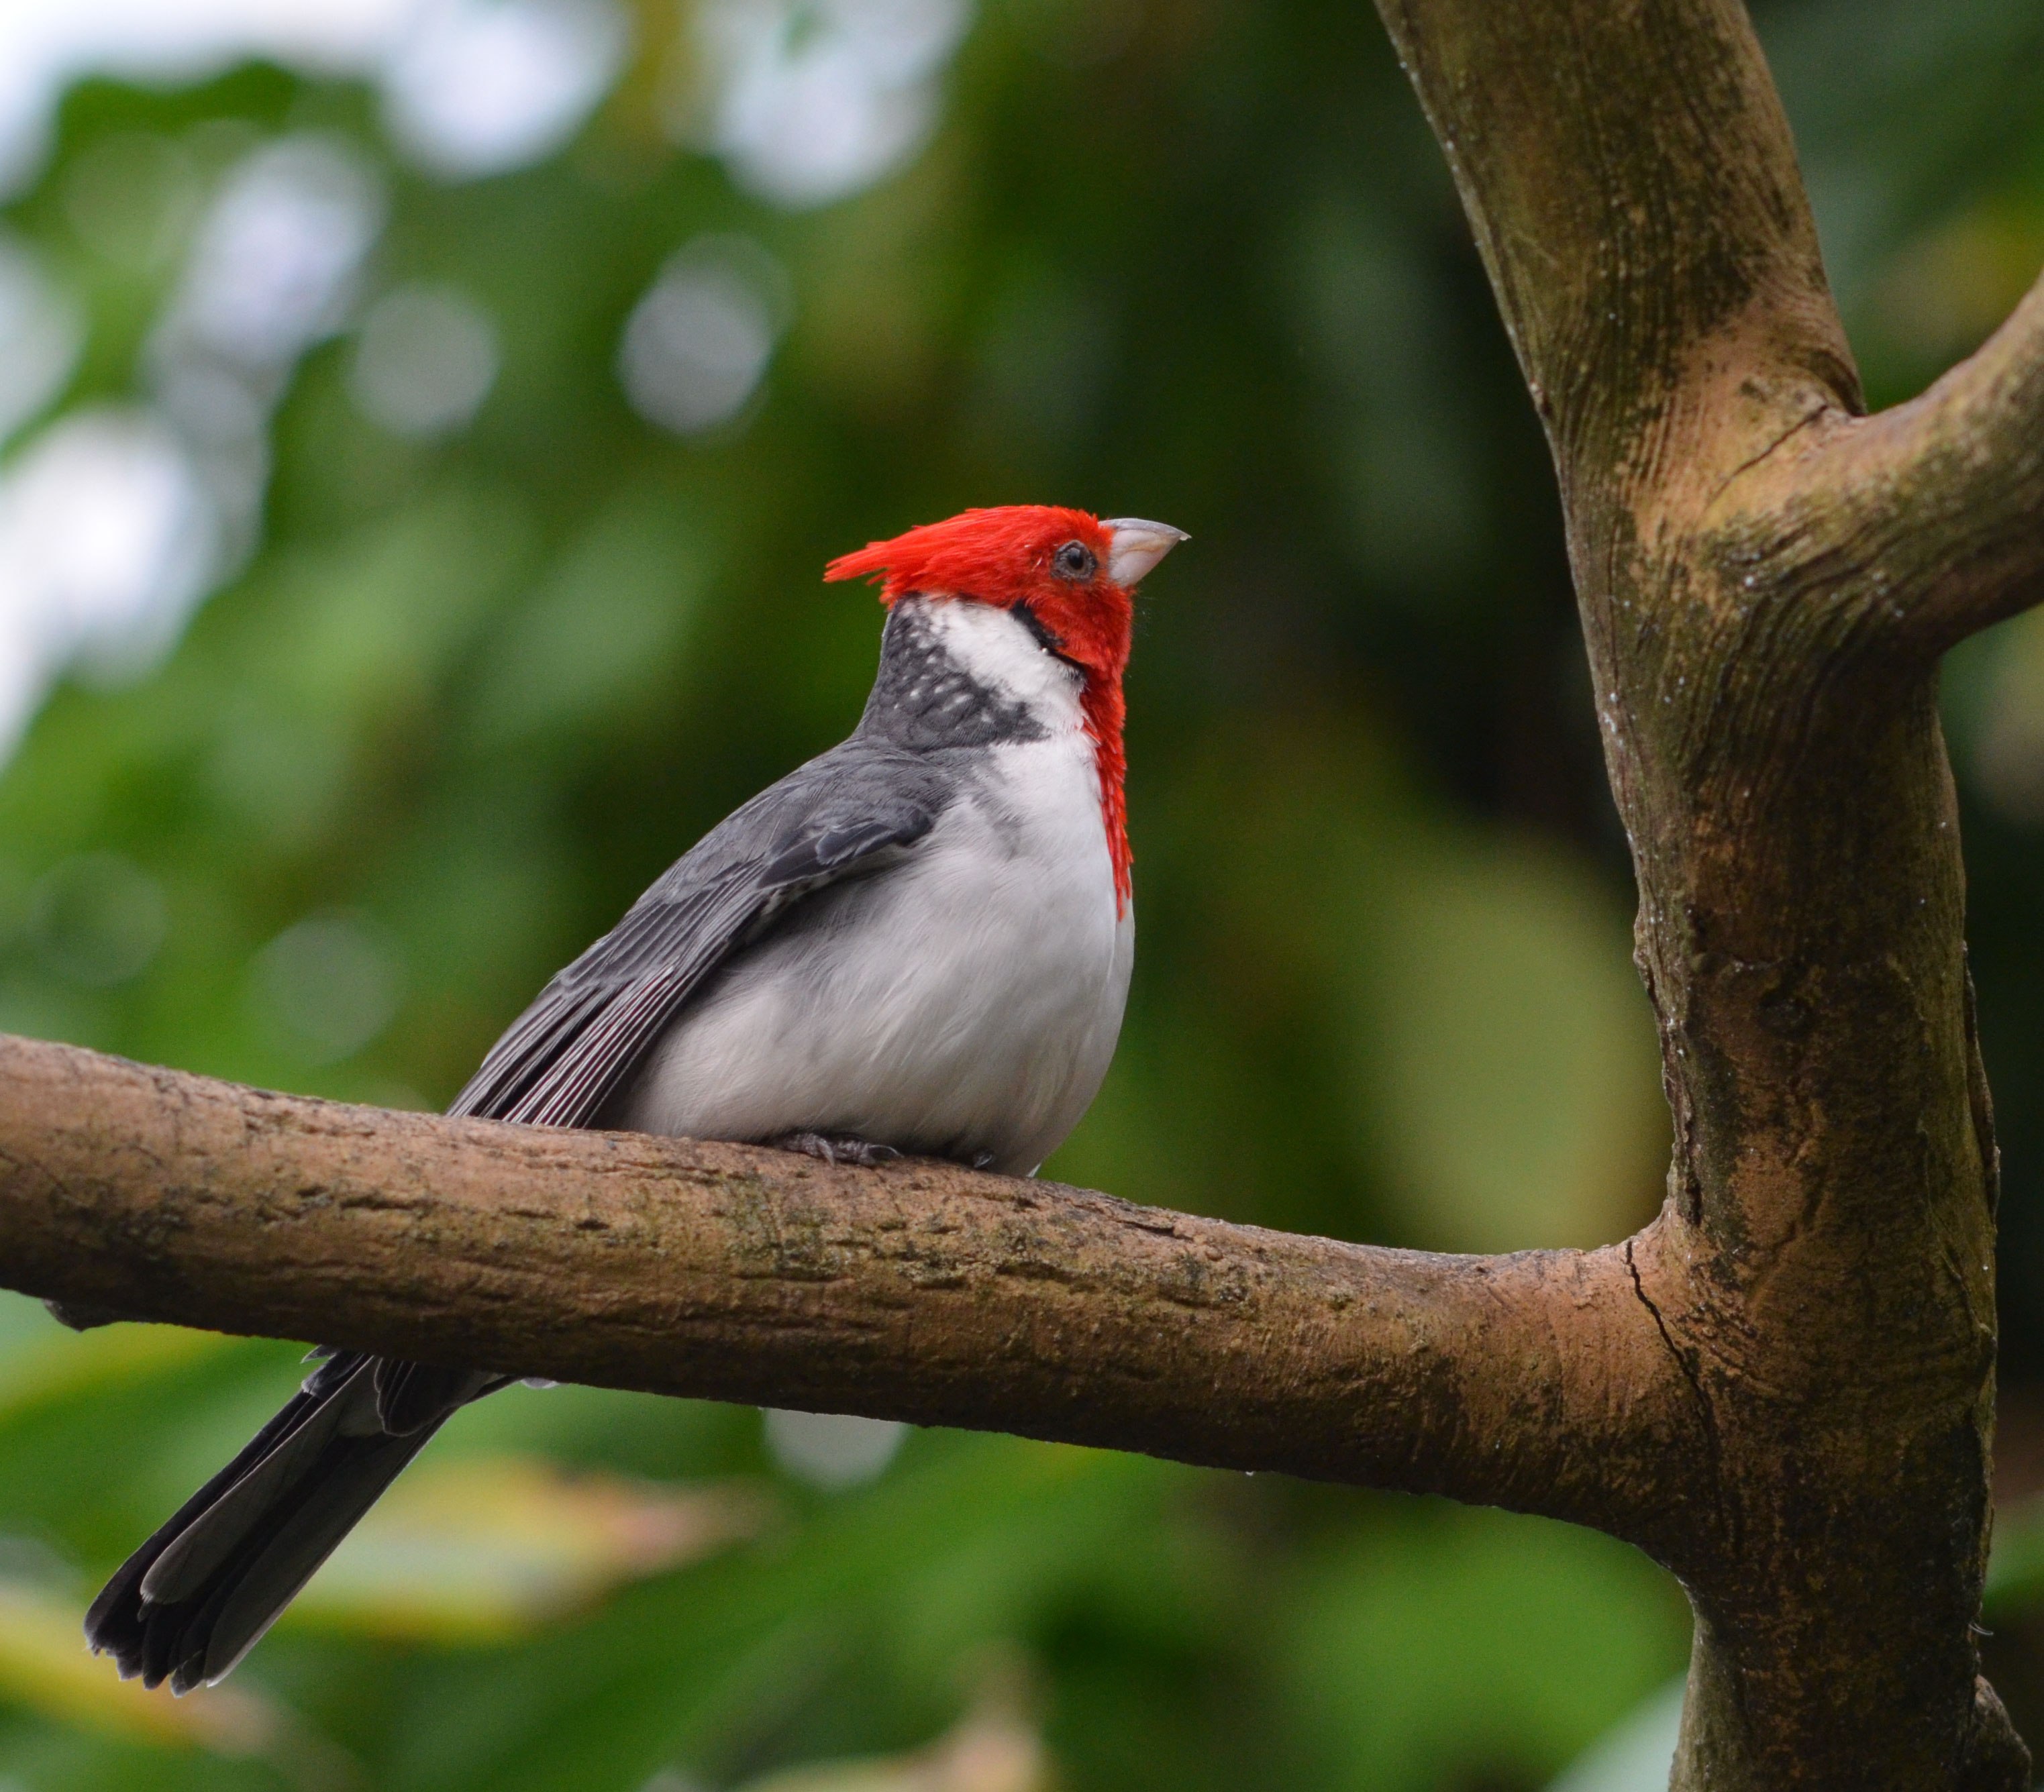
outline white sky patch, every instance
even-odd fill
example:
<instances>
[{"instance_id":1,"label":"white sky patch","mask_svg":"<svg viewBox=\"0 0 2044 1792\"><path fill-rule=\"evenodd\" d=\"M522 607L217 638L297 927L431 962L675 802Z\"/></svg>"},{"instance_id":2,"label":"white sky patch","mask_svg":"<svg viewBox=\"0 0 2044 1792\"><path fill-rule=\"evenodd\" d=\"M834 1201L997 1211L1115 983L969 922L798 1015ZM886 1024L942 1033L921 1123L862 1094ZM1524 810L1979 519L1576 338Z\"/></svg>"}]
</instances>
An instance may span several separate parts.
<instances>
[{"instance_id":1,"label":"white sky patch","mask_svg":"<svg viewBox=\"0 0 2044 1792\"><path fill-rule=\"evenodd\" d=\"M1678 1743L1685 1689L1685 1679L1679 1676L1653 1694L1595 1744L1548 1787L1547 1792L1666 1792Z\"/></svg>"},{"instance_id":2,"label":"white sky patch","mask_svg":"<svg viewBox=\"0 0 2044 1792\"><path fill-rule=\"evenodd\" d=\"M740 184L774 203L792 208L819 205L863 190L902 164L922 146L939 115L938 82L970 25L970 0L701 0L693 10L700 56L709 90L685 109L678 127L723 157Z\"/></svg>"},{"instance_id":3,"label":"white sky patch","mask_svg":"<svg viewBox=\"0 0 2044 1792\"><path fill-rule=\"evenodd\" d=\"M385 210L379 178L360 153L337 140L296 134L263 146L227 173L198 219L184 268L144 359L152 409L84 413L62 420L0 469L0 759L4 759L65 665L80 660L105 672L146 668L175 639L194 604L253 551L269 473L271 417L305 351L347 325ZM498 173L550 155L579 128L620 72L628 35L617 0L0 0L0 198L30 185L47 159L56 106L66 87L87 75L175 87L261 57L317 77L365 79L381 88L389 129L400 148L446 178ZM83 328L76 308L27 248L0 236L0 441L56 399L75 365ZM196 190L171 206L179 179L196 189L196 171L170 167L175 150L136 140L105 145L66 194L84 238L120 259L146 261L162 246L155 222L201 201ZM450 333L443 307L436 376L411 395L411 424L444 428L479 403L495 373L495 344L467 318Z\"/></svg>"},{"instance_id":4,"label":"white sky patch","mask_svg":"<svg viewBox=\"0 0 2044 1792\"><path fill-rule=\"evenodd\" d=\"M12 748L54 678L77 658L113 676L145 670L175 639L205 588L213 558L213 516L194 462L173 432L145 411L104 409L71 413L37 436L0 474L0 754Z\"/></svg>"},{"instance_id":5,"label":"white sky patch","mask_svg":"<svg viewBox=\"0 0 2044 1792\"><path fill-rule=\"evenodd\" d=\"M577 131L621 71L628 32L619 0L0 0L0 194L21 190L46 159L56 102L66 87L94 74L158 86L190 84L259 57L314 76L366 78L380 86L394 138L432 171L458 178L500 172L544 158Z\"/></svg>"}]
</instances>

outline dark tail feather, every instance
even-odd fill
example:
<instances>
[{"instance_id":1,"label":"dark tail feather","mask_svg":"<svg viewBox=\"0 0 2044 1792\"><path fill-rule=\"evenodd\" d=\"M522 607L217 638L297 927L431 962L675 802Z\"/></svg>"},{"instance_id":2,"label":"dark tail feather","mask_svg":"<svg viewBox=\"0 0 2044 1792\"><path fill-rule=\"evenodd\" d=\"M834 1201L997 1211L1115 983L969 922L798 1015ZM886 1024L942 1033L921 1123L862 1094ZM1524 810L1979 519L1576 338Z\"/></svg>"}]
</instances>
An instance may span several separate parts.
<instances>
[{"instance_id":1,"label":"dark tail feather","mask_svg":"<svg viewBox=\"0 0 2044 1792\"><path fill-rule=\"evenodd\" d=\"M251 1648L328 1556L438 1429L457 1401L399 1435L386 1429L378 1414L376 1359L348 1352L328 1359L240 1454L200 1490L120 1568L93 1603L85 1625L93 1649L113 1655L124 1678L140 1675L152 1687L167 1678L179 1693L221 1678Z\"/></svg>"}]
</instances>

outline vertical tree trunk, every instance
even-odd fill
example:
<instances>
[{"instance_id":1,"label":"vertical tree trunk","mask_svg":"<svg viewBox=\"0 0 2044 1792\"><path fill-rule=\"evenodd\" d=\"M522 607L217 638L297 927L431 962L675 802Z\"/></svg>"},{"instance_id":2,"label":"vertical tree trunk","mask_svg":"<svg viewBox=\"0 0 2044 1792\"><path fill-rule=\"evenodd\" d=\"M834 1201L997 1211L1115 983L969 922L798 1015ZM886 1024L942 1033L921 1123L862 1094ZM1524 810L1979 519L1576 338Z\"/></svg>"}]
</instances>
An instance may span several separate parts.
<instances>
[{"instance_id":1,"label":"vertical tree trunk","mask_svg":"<svg viewBox=\"0 0 2044 1792\"><path fill-rule=\"evenodd\" d=\"M1931 400L1869 422L1824 278L1785 117L1736 0L1382 0L1382 10L1453 166L1557 462L1611 781L1632 848L1639 892L1636 957L1658 1015L1676 1142L1666 1210L1632 1247L1639 1287L1711 1438L1709 1470L1635 1534L1682 1577L1696 1614L1677 1787L2027 1787L2027 1758L1979 1673L1973 1637L1987 1548L1993 1372L1995 1144L1971 1018L1955 800L1934 702L1938 653L1960 633L2038 594L2038 305Z\"/></svg>"}]
</instances>

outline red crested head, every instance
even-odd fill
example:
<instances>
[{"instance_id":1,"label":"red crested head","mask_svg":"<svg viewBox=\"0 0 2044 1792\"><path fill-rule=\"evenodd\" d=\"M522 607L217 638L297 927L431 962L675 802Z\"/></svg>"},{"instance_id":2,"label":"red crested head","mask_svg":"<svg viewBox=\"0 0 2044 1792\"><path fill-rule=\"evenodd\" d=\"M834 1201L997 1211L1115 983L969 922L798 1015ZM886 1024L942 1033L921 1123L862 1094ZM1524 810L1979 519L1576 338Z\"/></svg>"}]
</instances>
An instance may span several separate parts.
<instances>
[{"instance_id":1,"label":"red crested head","mask_svg":"<svg viewBox=\"0 0 2044 1792\"><path fill-rule=\"evenodd\" d=\"M1089 682L1119 681L1128 657L1133 610L1131 593L1107 574L1112 544L1108 528L1089 513L1061 506L1020 505L969 510L944 521L924 525L832 561L825 572L829 581L866 577L881 579L882 601L889 604L909 593L1011 608L1025 603L1058 643L1057 650L1084 671Z\"/></svg>"},{"instance_id":2,"label":"red crested head","mask_svg":"<svg viewBox=\"0 0 2044 1792\"><path fill-rule=\"evenodd\" d=\"M866 577L882 581L882 601L890 605L906 595L1028 610L1056 654L1080 671L1085 682L1081 700L1087 732L1094 743L1118 896L1124 904L1128 893L1128 853L1124 825L1122 676L1130 653L1135 585L1185 535L1175 528L1133 519L1101 520L1085 511L1057 506L1020 505L969 510L942 522L924 525L830 562L825 578L834 581Z\"/></svg>"}]
</instances>

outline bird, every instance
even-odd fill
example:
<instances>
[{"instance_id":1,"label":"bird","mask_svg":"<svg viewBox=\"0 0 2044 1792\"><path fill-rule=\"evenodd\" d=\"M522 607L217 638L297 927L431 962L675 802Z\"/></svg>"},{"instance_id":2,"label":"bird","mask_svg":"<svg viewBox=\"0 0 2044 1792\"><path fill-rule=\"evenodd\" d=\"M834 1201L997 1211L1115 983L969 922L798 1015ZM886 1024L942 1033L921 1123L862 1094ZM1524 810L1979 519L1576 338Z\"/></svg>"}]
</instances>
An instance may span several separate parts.
<instances>
[{"instance_id":1,"label":"bird","mask_svg":"<svg viewBox=\"0 0 2044 1792\"><path fill-rule=\"evenodd\" d=\"M1079 1122L1101 1085L1116 1044L1132 968L1135 920L1124 795L1124 689L1137 585L1186 535L1169 525L1045 505L971 509L831 560L825 578L876 581L886 612L876 677L854 732L734 811L657 880L610 931L559 973L491 1048L448 1111L531 1124L620 1130L763 1145L864 1166L923 1155L1007 1175L1031 1175ZM115 1572L87 1613L86 1640L126 1677L182 1691L221 1680L253 1647L328 1556L454 1411L512 1380L494 1372L413 1363L352 1349L321 1350L298 1394Z\"/></svg>"}]
</instances>

